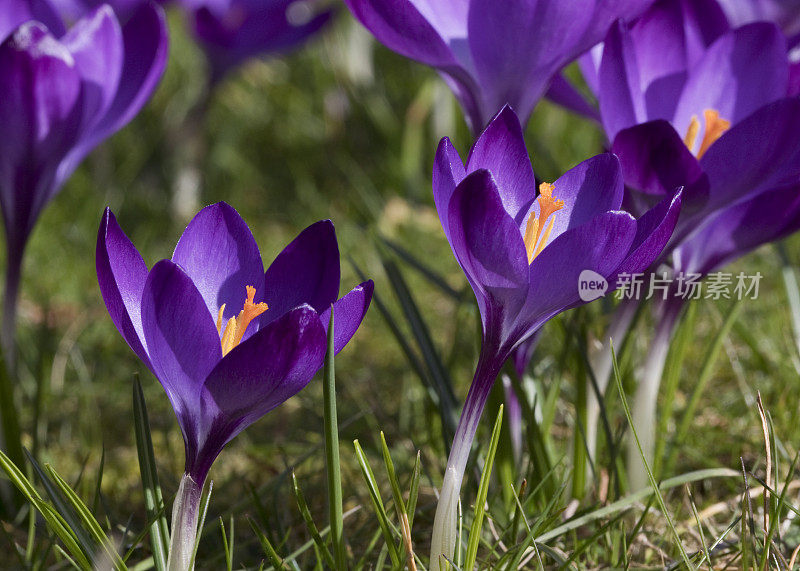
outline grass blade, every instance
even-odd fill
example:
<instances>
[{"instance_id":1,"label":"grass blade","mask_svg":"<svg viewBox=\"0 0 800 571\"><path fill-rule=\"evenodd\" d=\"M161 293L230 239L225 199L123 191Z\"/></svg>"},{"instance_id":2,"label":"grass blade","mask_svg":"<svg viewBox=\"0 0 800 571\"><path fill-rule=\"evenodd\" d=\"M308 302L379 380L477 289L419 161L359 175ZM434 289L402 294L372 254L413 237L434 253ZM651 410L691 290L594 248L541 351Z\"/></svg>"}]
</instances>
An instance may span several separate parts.
<instances>
[{"instance_id":1,"label":"grass blade","mask_svg":"<svg viewBox=\"0 0 800 571\"><path fill-rule=\"evenodd\" d=\"M612 341L611 346L613 371L624 411L633 437L635 441L657 502L675 539L676 543L687 569L693 570L694 568L682 543L681 539L667 510L665 503L651 469L647 461L634 426L630 409L625 394Z\"/></svg>"},{"instance_id":2,"label":"grass blade","mask_svg":"<svg viewBox=\"0 0 800 571\"><path fill-rule=\"evenodd\" d=\"M269 560L273 568L277 570L284 570L288 569L281 558L277 553L268 538L261 530L257 524L252 518L248 516L247 520L250 526L260 543L265 554Z\"/></svg>"},{"instance_id":3,"label":"grass blade","mask_svg":"<svg viewBox=\"0 0 800 571\"><path fill-rule=\"evenodd\" d=\"M140 473L144 495L146 512L149 523L149 528L154 565L156 571L164 571L166 567L169 542L169 532L165 512L165 506L159 483L146 404L138 374L133 381L133 408L135 433Z\"/></svg>"},{"instance_id":4,"label":"grass blade","mask_svg":"<svg viewBox=\"0 0 800 571\"><path fill-rule=\"evenodd\" d=\"M400 566L400 560L388 522L388 518L380 493L378 485L373 472L358 440L354 440L354 445L356 452L356 457L369 490L369 492L382 534L383 534L392 563L395 569Z\"/></svg>"},{"instance_id":5,"label":"grass blade","mask_svg":"<svg viewBox=\"0 0 800 571\"><path fill-rule=\"evenodd\" d=\"M492 467L500 438L502 426L503 409L504 405L500 405L492 434L489 448L480 481L478 494L475 506L475 513L470 530L464 569L472 570L475 564L485 509L485 505L488 492L489 483L491 476Z\"/></svg>"},{"instance_id":6,"label":"grass blade","mask_svg":"<svg viewBox=\"0 0 800 571\"><path fill-rule=\"evenodd\" d=\"M294 472L292 470L292 479L293 491L300 511L306 526L319 551L322 555L327 565L333 569L340 569L336 564L333 558L317 528L314 522L307 505Z\"/></svg>"},{"instance_id":7,"label":"grass blade","mask_svg":"<svg viewBox=\"0 0 800 571\"><path fill-rule=\"evenodd\" d=\"M328 491L329 517L335 564L335 569L346 569L346 556L343 529L343 502L340 467L338 424L335 385L334 348L334 312L332 306L328 330L327 343L327 351L325 359L323 375L324 417L324 430L326 453L326 460Z\"/></svg>"},{"instance_id":8,"label":"grass blade","mask_svg":"<svg viewBox=\"0 0 800 571\"><path fill-rule=\"evenodd\" d=\"M393 499L400 524L400 529L402 537L401 550L405 549L409 569L415 569L409 521L405 505L397 478L393 462L386 442L384 433L380 431L382 453L385 466L390 483Z\"/></svg>"}]
</instances>

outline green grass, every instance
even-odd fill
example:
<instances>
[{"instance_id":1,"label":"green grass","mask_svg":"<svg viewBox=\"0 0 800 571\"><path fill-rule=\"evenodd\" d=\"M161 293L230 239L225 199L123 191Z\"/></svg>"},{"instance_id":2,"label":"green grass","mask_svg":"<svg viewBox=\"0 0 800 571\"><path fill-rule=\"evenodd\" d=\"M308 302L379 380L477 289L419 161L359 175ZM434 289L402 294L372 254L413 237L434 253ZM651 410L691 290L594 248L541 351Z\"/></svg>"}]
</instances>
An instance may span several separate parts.
<instances>
[{"instance_id":1,"label":"green grass","mask_svg":"<svg viewBox=\"0 0 800 571\"><path fill-rule=\"evenodd\" d=\"M213 94L206 123L198 129L204 149L201 203L226 200L239 210L254 232L267 263L304 227L323 217L334 219L343 258L342 292L361 281L349 258L372 279L395 328L419 363L413 367L375 304L360 331L335 364L345 551L351 569L402 565L411 550L419 569L427 564L428 541L446 453L438 391L453 391L457 410L466 393L476 357L477 312L466 284L440 229L431 198L430 169L439 136L449 135L463 156L469 148L468 131L453 108L454 101L433 72L375 46L370 82L348 76L343 50L354 23L345 14L313 45L284 59L253 62L236 73ZM485 414L462 492L462 549L482 567L657 568L680 563L683 550L694 566L735 569L747 561L756 568L789 559L799 539L795 458L800 446L800 363L777 249L763 248L730 268L764 274L759 299L743 303L713 367L704 370L705 357L732 307L730 300L701 301L664 409L672 415L661 420L664 452L675 456L656 476L665 507L661 509L648 493L630 498L624 492L624 472L604 441L585 497L572 503L570 461L583 359L576 331L600 339L609 318L603 301L563 315L547 326L529 374L544 391L537 404L546 409L546 432L527 431L521 459L511 474L516 492L527 478L525 495L501 489L498 478L489 483L479 542L467 540L496 409ZM174 36L169 69L151 104L125 129L91 155L43 215L27 251L20 314L21 372L16 394L26 445L63 496L62 482L77 493L66 500L90 509L97 523L79 534L60 528L61 540L26 512L0 523L0 561L14 568L57 568L60 562L90 557L78 539L111 536L131 568L147 569L153 551L146 531L158 516L157 502L143 493L131 395L133 374L140 374L158 477L168 514L183 468L183 442L162 388L126 346L107 315L96 282L93 254L102 209L108 204L149 264L170 255L185 221L171 216L172 185L185 157L182 122L203 86L203 61L172 14ZM322 374L304 391L249 428L227 447L210 473L215 484L196 558L201 569L277 567L307 570L326 563L325 549L338 557L329 536ZM537 174L547 181L604 148L597 128L545 102L540 105L525 132ZM621 383L630 398L636 365L641 362L654 324L646 313L621 360ZM770 420L774 474L767 530L761 501L767 456L755 395L759 391ZM605 400L612 434L619 438L627 425L618 392L611 386ZM382 241L383 236L436 270L438 285ZM51 506L59 506L39 477L30 471L28 493ZM785 260L800 261L800 238L785 241ZM683 440L673 441L689 402L694 408ZM695 404L691 396L701 375L706 385ZM663 510L668 511L681 544L668 531ZM411 538L403 537L403 512L408 520ZM430 346L420 333L419 319L428 331ZM772 543L769 560L763 547L766 536Z\"/></svg>"}]
</instances>

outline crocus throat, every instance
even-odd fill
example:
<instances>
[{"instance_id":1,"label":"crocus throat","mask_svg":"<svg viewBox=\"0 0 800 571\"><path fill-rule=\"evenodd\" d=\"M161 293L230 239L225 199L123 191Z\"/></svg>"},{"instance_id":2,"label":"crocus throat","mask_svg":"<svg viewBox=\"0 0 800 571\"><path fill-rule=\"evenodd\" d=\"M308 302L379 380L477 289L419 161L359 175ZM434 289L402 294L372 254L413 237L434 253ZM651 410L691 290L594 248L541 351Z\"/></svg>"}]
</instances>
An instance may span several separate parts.
<instances>
[{"instance_id":1,"label":"crocus throat","mask_svg":"<svg viewBox=\"0 0 800 571\"><path fill-rule=\"evenodd\" d=\"M705 124L705 129L699 149L695 155L699 159L704 155L708 148L728 130L731 126L730 121L721 118L718 111L711 109L706 109L703 113ZM691 152L695 145L700 126L697 116L693 115L684 138L684 143Z\"/></svg>"},{"instance_id":2,"label":"crocus throat","mask_svg":"<svg viewBox=\"0 0 800 571\"><path fill-rule=\"evenodd\" d=\"M222 326L223 315L226 305L225 303L220 307L216 323L217 329L221 336L222 355L224 356L240 343L247 328L251 321L263 313L268 309L268 305L264 302L254 303L254 297L256 292L256 288L252 286L246 286L246 299L243 305L243 309L239 312L238 316L230 318L227 323L223 333Z\"/></svg>"},{"instance_id":3,"label":"crocus throat","mask_svg":"<svg viewBox=\"0 0 800 571\"><path fill-rule=\"evenodd\" d=\"M555 213L564 207L564 201L559 199L554 199L552 193L554 186L548 183L541 183L539 187L540 194L537 198L539 205L538 217L535 211L530 214L526 227L524 238L529 264L539 255L546 245L553 227L555 219ZM545 230L545 224L549 216L551 219Z\"/></svg>"}]
</instances>

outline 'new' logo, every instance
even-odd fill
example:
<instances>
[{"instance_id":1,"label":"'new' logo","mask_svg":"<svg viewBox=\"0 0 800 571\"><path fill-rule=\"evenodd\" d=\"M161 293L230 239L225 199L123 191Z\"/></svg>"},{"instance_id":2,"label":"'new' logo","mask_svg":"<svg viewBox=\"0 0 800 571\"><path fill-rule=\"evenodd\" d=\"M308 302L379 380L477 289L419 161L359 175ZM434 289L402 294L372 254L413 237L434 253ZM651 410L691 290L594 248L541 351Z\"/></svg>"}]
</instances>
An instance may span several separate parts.
<instances>
[{"instance_id":1,"label":"'new' logo","mask_svg":"<svg viewBox=\"0 0 800 571\"><path fill-rule=\"evenodd\" d=\"M580 272L578 283L578 290L580 298L585 302L590 302L600 297L604 296L608 289L608 282L603 276L591 270L587 269Z\"/></svg>"}]
</instances>

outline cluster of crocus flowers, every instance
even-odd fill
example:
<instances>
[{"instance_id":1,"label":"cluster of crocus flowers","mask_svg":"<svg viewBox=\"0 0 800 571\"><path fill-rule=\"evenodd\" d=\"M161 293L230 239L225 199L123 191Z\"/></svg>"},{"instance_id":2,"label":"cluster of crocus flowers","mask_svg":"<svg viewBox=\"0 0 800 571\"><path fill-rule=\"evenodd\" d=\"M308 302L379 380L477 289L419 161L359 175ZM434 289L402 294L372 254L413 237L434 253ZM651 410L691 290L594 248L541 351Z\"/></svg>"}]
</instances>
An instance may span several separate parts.
<instances>
[{"instance_id":1,"label":"cluster of crocus flowers","mask_svg":"<svg viewBox=\"0 0 800 571\"><path fill-rule=\"evenodd\" d=\"M380 42L402 55L438 69L458 99L472 131L477 134L504 104L511 105L525 122L554 79L558 94L566 91L565 102L576 98L558 72L578 56L602 40L611 24L619 18L632 19L639 15L653 0L509 0L502 2L491 0L345 0L351 11Z\"/></svg>"},{"instance_id":2,"label":"cluster of crocus flowers","mask_svg":"<svg viewBox=\"0 0 800 571\"><path fill-rule=\"evenodd\" d=\"M302 44L310 38L330 20L331 10L318 10L315 4L297 0L178 0L190 16L194 36L205 53L211 69L211 82L215 83L222 79L229 71L246 60L259 55L285 52Z\"/></svg>"},{"instance_id":3,"label":"cluster of crocus flowers","mask_svg":"<svg viewBox=\"0 0 800 571\"><path fill-rule=\"evenodd\" d=\"M555 315L582 304L578 287L580 274L588 269L614 285L618 273L643 271L658 257L671 235L680 210L680 195L667 198L638 219L620 210L624 192L622 175L617 158L607 153L584 161L550 184L544 183L537 187L519 121L510 107L504 107L477 139L470 152L466 167L448 139L442 139L436 154L433 176L434 199L444 233L476 296L482 323L482 342L476 370L455 435L442 486L432 537L431 569L438 570L441 556L452 557L456 539L456 511L463 474L477 426L493 383L510 354Z\"/></svg>"},{"instance_id":4,"label":"cluster of crocus flowers","mask_svg":"<svg viewBox=\"0 0 800 571\"><path fill-rule=\"evenodd\" d=\"M330 313L334 311L334 351L339 352L356 332L368 308L374 287L371 281L364 282L339 299L340 266L338 245L331 221L321 221L305 229L276 258L264 273L260 251L247 225L230 205L219 202L200 211L183 232L171 259L158 261L149 271L138 251L120 228L110 210L106 210L99 231L96 256L98 281L110 316L124 339L161 383L176 414L185 441L185 471L174 508L170 559L175 569L187 569L195 539L200 494L211 465L227 443L248 426L305 387L323 364Z\"/></svg>"},{"instance_id":5,"label":"cluster of crocus flowers","mask_svg":"<svg viewBox=\"0 0 800 571\"><path fill-rule=\"evenodd\" d=\"M602 122L614 153L619 156L628 190L626 202L635 213L683 187L683 208L673 237L659 260L677 272L706 274L761 245L790 234L800 227L797 195L800 188L800 100L791 95L786 37L773 22L754 22L732 29L716 1L660 0L631 25L620 23L611 29L604 42L598 68L584 65L588 81L598 95ZM680 297L659 306L659 324L634 405L634 421L647 456L652 457L656 397L668 345L683 304ZM635 442L630 444L631 487L646 486L646 477Z\"/></svg>"},{"instance_id":6,"label":"cluster of crocus flowers","mask_svg":"<svg viewBox=\"0 0 800 571\"><path fill-rule=\"evenodd\" d=\"M0 22L0 72L0 122L4 129L0 152L0 201L4 222L8 255L2 340L7 359L13 359L16 304L23 254L29 236L41 212L91 150L130 121L148 100L162 75L167 60L167 32L162 9L150 3L143 3L122 25L110 6L103 5L76 21L68 31L47 1L4 0L3 14L6 19Z\"/></svg>"}]
</instances>

